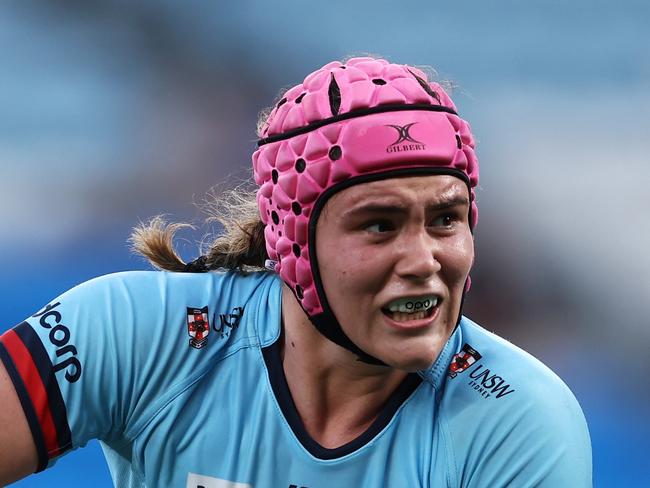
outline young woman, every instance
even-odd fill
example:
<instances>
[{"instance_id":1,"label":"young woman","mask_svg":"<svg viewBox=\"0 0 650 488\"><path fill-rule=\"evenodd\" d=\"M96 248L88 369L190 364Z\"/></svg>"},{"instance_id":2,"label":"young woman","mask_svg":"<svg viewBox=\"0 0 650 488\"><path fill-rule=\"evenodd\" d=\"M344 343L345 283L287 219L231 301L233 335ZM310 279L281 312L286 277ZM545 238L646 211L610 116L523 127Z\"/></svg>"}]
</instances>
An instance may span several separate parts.
<instances>
[{"instance_id":1,"label":"young woman","mask_svg":"<svg viewBox=\"0 0 650 488\"><path fill-rule=\"evenodd\" d=\"M130 272L101 277L74 288L1 337L0 481L10 481L50 465L58 456L95 438L101 439L116 486L189 487L468 487L591 486L591 454L587 427L578 403L560 379L533 357L460 315L474 258L472 229L476 226L478 170L471 130L442 88L417 69L369 57L327 64L286 93L260 124L258 149L253 156L254 177L259 189L251 202L241 195L225 231L205 255L185 265L170 246L175 228L157 219L135 231L134 245L158 267L173 272Z\"/></svg>"}]
</instances>

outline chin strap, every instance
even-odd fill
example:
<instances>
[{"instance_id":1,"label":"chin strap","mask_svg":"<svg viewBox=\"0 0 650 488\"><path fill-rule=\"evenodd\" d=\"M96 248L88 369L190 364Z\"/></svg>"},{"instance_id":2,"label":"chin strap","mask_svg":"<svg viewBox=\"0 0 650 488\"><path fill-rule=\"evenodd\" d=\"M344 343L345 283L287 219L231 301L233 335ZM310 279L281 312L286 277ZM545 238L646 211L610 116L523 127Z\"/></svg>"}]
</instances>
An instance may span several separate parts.
<instances>
[{"instance_id":1,"label":"chin strap","mask_svg":"<svg viewBox=\"0 0 650 488\"><path fill-rule=\"evenodd\" d=\"M367 353L358 347L343 331L339 323L333 313L328 310L315 316L310 316L309 319L319 332L331 341L353 353L358 356L358 360L367 364L389 366L379 359Z\"/></svg>"}]
</instances>

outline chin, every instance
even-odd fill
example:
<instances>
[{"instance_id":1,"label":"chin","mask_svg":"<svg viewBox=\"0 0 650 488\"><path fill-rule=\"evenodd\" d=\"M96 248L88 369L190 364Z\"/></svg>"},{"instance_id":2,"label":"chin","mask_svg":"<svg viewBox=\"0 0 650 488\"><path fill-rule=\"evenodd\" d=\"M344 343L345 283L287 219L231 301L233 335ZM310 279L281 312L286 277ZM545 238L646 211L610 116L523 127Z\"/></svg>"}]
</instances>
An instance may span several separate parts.
<instances>
[{"instance_id":1,"label":"chin","mask_svg":"<svg viewBox=\"0 0 650 488\"><path fill-rule=\"evenodd\" d=\"M428 369L435 361L439 355L439 351L424 351L419 354L415 354L412 352L409 354L396 355L389 359L383 360L391 367L410 373Z\"/></svg>"}]
</instances>

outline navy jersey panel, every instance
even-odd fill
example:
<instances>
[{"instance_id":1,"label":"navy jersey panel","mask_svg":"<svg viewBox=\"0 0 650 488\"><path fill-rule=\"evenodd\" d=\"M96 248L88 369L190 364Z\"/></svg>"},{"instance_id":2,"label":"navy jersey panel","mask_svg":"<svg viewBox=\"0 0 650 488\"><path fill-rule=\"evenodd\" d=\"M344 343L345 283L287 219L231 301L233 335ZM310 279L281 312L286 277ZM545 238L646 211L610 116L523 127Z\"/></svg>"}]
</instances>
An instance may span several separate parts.
<instances>
[{"instance_id":1,"label":"navy jersey panel","mask_svg":"<svg viewBox=\"0 0 650 488\"><path fill-rule=\"evenodd\" d=\"M336 486L371 487L591 486L591 457L588 433L582 412L570 391L550 370L524 352L464 318L433 366L420 374L421 382L412 383L372 433L340 455L323 457L287 417L286 402L278 399L276 373L283 374L277 355L267 353L281 335L281 282L275 274L128 272L101 277L74 288L1 337L0 355L15 384L42 458L41 468L69 449L84 445L90 438L100 438L116 486L235 488L301 486L311 488Z\"/></svg>"}]
</instances>

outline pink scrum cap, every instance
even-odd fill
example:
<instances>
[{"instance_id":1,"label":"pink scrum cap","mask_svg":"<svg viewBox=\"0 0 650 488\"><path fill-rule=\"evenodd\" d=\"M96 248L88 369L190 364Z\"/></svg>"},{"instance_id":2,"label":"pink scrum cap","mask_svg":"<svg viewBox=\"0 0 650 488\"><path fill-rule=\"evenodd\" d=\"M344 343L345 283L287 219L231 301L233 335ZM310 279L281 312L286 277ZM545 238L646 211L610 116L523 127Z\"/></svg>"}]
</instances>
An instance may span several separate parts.
<instances>
[{"instance_id":1,"label":"pink scrum cap","mask_svg":"<svg viewBox=\"0 0 650 488\"><path fill-rule=\"evenodd\" d=\"M426 75L416 68L372 58L353 58L344 63L332 62L307 76L302 83L288 90L271 112L260 132L259 148L253 155L254 178L258 185L257 202L265 229L266 248L269 256L275 262L275 270L290 287L310 319L325 336L367 359L374 359L358 349L343 333L329 306L320 280L315 247L315 228L320 211L332 194L353 185L378 179L423 174L450 174L465 180L471 195L470 226L476 225L477 213L474 189L478 183L478 164L474 151L474 141L469 125L457 115L453 102L438 83L427 81Z\"/></svg>"}]
</instances>

